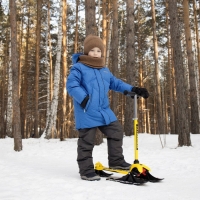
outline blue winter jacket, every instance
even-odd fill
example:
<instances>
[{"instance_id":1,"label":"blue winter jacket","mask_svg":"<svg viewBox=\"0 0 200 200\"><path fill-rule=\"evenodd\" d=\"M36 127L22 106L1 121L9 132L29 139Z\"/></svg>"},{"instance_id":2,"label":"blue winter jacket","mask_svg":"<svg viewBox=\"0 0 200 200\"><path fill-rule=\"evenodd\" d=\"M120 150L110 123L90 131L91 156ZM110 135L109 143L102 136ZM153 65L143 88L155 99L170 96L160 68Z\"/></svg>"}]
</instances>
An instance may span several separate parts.
<instances>
[{"instance_id":1,"label":"blue winter jacket","mask_svg":"<svg viewBox=\"0 0 200 200\"><path fill-rule=\"evenodd\" d=\"M133 86L130 85L117 78L111 73L107 67L104 67L99 69L90 67L77 61L81 54L73 54L72 59L73 65L70 71L70 73L67 79L67 90L69 95L73 97L74 105L74 109L76 129L79 129L95 127L111 124L109 123L116 121L117 119L114 113L110 108L108 94L109 90L112 90L123 93L126 90L130 92ZM89 99L84 110L80 105L84 98L89 94Z\"/></svg>"}]
</instances>

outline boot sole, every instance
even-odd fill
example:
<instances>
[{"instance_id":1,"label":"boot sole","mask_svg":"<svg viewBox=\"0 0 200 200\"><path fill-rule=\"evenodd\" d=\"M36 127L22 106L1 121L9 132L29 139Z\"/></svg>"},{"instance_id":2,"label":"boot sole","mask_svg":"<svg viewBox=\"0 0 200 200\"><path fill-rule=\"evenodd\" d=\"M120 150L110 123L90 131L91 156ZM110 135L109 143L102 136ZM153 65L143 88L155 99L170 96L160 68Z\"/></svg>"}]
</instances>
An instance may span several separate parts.
<instances>
[{"instance_id":1,"label":"boot sole","mask_svg":"<svg viewBox=\"0 0 200 200\"><path fill-rule=\"evenodd\" d=\"M130 166L128 167L114 166L115 167L110 166L108 167L112 169L116 169L129 170L130 168Z\"/></svg>"},{"instance_id":2,"label":"boot sole","mask_svg":"<svg viewBox=\"0 0 200 200\"><path fill-rule=\"evenodd\" d=\"M85 176L81 176L82 181L83 180L92 181L98 181L102 178L98 177L93 177L89 178Z\"/></svg>"}]
</instances>

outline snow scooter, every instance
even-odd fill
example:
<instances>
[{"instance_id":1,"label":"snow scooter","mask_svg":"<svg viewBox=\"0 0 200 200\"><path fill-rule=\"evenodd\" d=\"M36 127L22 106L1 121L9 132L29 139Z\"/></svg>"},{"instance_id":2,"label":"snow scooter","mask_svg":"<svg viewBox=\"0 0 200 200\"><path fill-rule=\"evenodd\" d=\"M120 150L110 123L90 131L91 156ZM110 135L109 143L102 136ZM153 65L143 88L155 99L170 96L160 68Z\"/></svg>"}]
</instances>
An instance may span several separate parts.
<instances>
[{"instance_id":1,"label":"snow scooter","mask_svg":"<svg viewBox=\"0 0 200 200\"><path fill-rule=\"evenodd\" d=\"M134 115L133 120L134 140L134 149L135 157L134 164L132 164L129 170L118 169L114 169L107 167L103 166L99 161L95 165L95 171L99 176L103 177L107 177L107 180L116 181L122 183L128 184L141 185L149 181L150 182L158 182L164 179L157 178L153 176L149 173L150 169L148 166L139 163L138 154L138 127L137 108L137 100L139 96L133 92L124 91L124 95L127 95L131 97L134 97ZM106 173L105 171L113 172L122 174L126 175L119 178L112 177L110 173Z\"/></svg>"}]
</instances>

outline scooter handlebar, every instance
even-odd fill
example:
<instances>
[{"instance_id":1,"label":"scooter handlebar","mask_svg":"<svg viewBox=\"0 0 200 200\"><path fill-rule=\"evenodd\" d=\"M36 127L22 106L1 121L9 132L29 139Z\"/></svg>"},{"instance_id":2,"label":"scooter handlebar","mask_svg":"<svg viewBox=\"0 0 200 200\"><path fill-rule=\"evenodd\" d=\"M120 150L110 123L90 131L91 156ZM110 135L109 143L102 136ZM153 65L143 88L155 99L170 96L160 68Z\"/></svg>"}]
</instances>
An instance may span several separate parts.
<instances>
[{"instance_id":1,"label":"scooter handlebar","mask_svg":"<svg viewBox=\"0 0 200 200\"><path fill-rule=\"evenodd\" d=\"M126 90L124 91L124 95L130 95L128 96L134 97L135 95L140 96L138 95L134 92L130 92Z\"/></svg>"}]
</instances>

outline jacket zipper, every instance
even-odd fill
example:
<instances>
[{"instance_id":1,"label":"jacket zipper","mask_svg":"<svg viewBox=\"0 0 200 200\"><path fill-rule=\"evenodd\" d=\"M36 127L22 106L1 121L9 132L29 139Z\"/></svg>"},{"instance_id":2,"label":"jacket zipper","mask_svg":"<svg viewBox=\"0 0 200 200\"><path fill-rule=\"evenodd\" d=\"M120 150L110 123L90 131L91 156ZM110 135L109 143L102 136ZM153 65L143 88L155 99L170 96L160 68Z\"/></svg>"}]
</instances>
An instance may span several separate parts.
<instances>
[{"instance_id":1,"label":"jacket zipper","mask_svg":"<svg viewBox=\"0 0 200 200\"><path fill-rule=\"evenodd\" d=\"M104 79L102 77L101 71L99 71L101 76L102 81L104 86L104 99L105 97L105 88ZM111 121L110 117L106 111L105 112L108 116L110 121Z\"/></svg>"}]
</instances>

